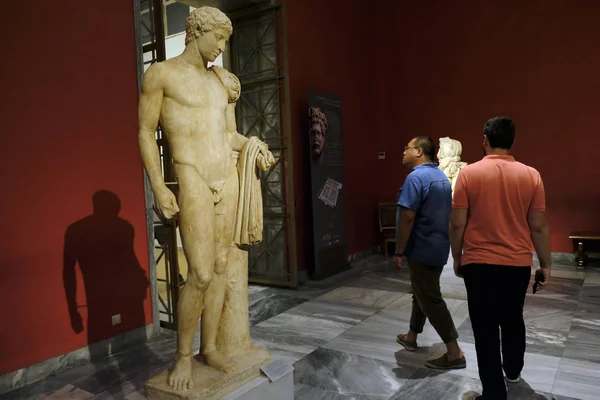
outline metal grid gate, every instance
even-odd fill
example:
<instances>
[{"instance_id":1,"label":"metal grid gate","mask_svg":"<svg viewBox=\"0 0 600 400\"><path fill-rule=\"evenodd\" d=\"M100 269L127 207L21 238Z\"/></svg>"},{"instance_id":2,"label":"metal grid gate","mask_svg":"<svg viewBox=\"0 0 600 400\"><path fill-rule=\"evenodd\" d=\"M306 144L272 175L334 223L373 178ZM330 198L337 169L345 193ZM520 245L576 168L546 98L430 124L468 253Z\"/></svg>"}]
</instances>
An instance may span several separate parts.
<instances>
[{"instance_id":1,"label":"metal grid gate","mask_svg":"<svg viewBox=\"0 0 600 400\"><path fill-rule=\"evenodd\" d=\"M261 172L264 218L263 242L251 248L249 252L249 282L293 287L297 286L296 245L294 223L291 140L289 133L289 92L287 77L287 42L284 36L286 30L284 14L280 6L262 6L230 15L235 30L230 40L231 46L231 71L241 80L242 92L236 107L236 117L239 133L248 136L256 136L267 143L276 160L276 164L268 172Z\"/></svg>"},{"instance_id":2,"label":"metal grid gate","mask_svg":"<svg viewBox=\"0 0 600 400\"><path fill-rule=\"evenodd\" d=\"M160 326L169 329L176 330L177 312L177 304L179 296L179 288L184 283L179 273L177 246L177 217L170 221L163 220L155 209L153 196L147 176L145 176L147 219L151 252L150 256L156 266L164 267L164 278L157 278L157 271L152 271L156 281L153 285L153 309L159 310L155 315L160 321ZM139 5L139 24L138 43L142 43L142 74L150 64L166 60L165 22L165 0L137 0ZM156 138L160 156L162 172L167 185L177 196L177 185L175 181L171 155L168 143L159 124L156 134Z\"/></svg>"}]
</instances>

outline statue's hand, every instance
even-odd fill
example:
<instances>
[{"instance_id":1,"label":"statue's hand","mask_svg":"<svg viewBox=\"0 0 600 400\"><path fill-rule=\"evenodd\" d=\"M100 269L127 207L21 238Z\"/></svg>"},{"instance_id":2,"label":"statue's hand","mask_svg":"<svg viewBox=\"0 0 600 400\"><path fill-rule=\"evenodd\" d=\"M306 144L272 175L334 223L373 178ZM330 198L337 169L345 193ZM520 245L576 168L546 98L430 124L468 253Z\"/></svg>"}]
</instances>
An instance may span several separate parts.
<instances>
[{"instance_id":1,"label":"statue's hand","mask_svg":"<svg viewBox=\"0 0 600 400\"><path fill-rule=\"evenodd\" d=\"M275 159L272 153L265 147L265 148L261 149L259 154L257 158L257 165L259 169L263 171L267 171L275 162Z\"/></svg>"},{"instance_id":2,"label":"statue's hand","mask_svg":"<svg viewBox=\"0 0 600 400\"><path fill-rule=\"evenodd\" d=\"M159 212L165 219L169 220L175 216L179 211L175 196L171 190L166 186L165 186L154 192L156 206Z\"/></svg>"}]
</instances>

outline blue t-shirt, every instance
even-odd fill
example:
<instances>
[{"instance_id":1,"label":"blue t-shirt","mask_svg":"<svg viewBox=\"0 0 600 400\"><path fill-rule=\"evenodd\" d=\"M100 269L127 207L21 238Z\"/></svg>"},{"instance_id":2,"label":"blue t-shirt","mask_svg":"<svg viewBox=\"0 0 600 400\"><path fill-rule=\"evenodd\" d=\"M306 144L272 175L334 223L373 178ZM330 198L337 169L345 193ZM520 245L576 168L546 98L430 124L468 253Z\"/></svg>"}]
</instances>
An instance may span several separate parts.
<instances>
[{"instance_id":1,"label":"blue t-shirt","mask_svg":"<svg viewBox=\"0 0 600 400\"><path fill-rule=\"evenodd\" d=\"M430 266L443 267L447 262L450 250L449 235L449 223L452 210L452 191L450 182L444 173L433 163L427 163L416 166L407 177L400 191L397 204L416 212L414 223L404 254L409 258Z\"/></svg>"}]
</instances>

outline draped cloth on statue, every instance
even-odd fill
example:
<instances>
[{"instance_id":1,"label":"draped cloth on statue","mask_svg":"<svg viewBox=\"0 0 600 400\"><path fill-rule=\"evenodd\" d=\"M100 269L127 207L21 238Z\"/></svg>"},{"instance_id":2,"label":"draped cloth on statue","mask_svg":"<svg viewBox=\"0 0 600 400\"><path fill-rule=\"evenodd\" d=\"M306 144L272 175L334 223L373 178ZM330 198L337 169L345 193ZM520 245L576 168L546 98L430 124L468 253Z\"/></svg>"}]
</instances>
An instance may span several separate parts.
<instances>
[{"instance_id":1,"label":"draped cloth on statue","mask_svg":"<svg viewBox=\"0 0 600 400\"><path fill-rule=\"evenodd\" d=\"M461 157L457 156L458 157L447 157L439 161L439 167L447 176L450 179L454 178L463 167L467 165L467 163L461 161Z\"/></svg>"},{"instance_id":2,"label":"draped cloth on statue","mask_svg":"<svg viewBox=\"0 0 600 400\"><path fill-rule=\"evenodd\" d=\"M244 146L240 153L237 165L240 182L239 198L236 219L234 234L234 243L239 246L244 245L252 246L261 242L263 233L263 203L262 198L261 185L257 170L265 163L264 156L260 153L262 149L267 149L266 144L262 142L256 137L250 137Z\"/></svg>"}]
</instances>

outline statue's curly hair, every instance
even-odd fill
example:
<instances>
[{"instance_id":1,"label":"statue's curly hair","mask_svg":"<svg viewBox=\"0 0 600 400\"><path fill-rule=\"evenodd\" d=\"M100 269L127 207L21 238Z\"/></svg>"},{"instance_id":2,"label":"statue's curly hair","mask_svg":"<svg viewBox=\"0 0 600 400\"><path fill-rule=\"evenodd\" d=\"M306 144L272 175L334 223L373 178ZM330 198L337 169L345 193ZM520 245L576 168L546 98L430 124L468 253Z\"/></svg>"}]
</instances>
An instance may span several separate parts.
<instances>
[{"instance_id":1,"label":"statue's curly hair","mask_svg":"<svg viewBox=\"0 0 600 400\"><path fill-rule=\"evenodd\" d=\"M223 12L216 8L207 6L205 6L194 10L191 12L186 21L186 32L185 43L186 45L203 34L217 29L222 28L228 31L230 35L233 33L233 29L231 21Z\"/></svg>"},{"instance_id":2,"label":"statue's curly hair","mask_svg":"<svg viewBox=\"0 0 600 400\"><path fill-rule=\"evenodd\" d=\"M324 113L317 107L310 107L309 110L309 122L311 125L316 123L322 126L323 130L327 132L328 126L328 124L327 119Z\"/></svg>"}]
</instances>

